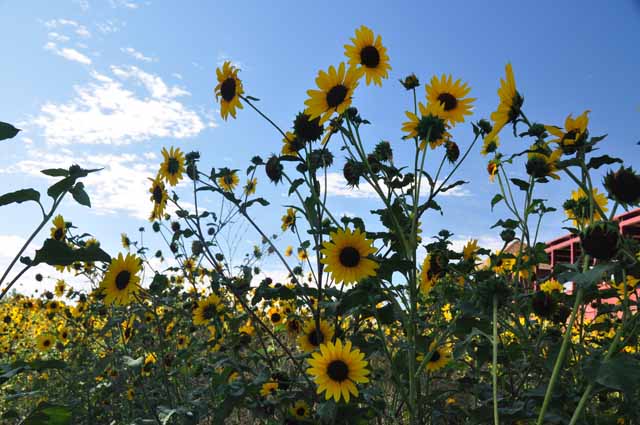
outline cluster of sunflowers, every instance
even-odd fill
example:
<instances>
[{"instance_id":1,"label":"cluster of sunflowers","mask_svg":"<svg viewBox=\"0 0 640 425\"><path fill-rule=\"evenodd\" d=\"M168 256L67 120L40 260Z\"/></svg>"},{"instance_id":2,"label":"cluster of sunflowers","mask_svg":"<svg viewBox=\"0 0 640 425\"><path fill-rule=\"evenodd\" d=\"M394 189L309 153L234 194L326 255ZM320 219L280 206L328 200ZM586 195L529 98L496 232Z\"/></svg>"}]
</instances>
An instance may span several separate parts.
<instances>
[{"instance_id":1,"label":"cluster of sunflowers","mask_svg":"<svg viewBox=\"0 0 640 425\"><path fill-rule=\"evenodd\" d=\"M366 143L368 122L351 103L360 82L381 86L392 68L380 35L362 25L345 48L346 61L320 72L289 132L282 129L257 107L257 98L247 95L237 67L226 61L217 71L215 94L223 120L249 105L283 138L280 153L251 159L241 191L239 171L223 168L200 171L200 153L163 148L163 160L150 188L151 228L167 245L148 258L151 248L122 234L122 252L112 257L99 251L99 243L87 234L73 235L73 226L58 214L45 245L27 265L46 263L90 285L89 291L53 276L37 275L43 286L54 285L37 298L0 294L0 388L7 403L0 405L0 417L20 423L47 423L270 424L565 424L640 423L634 401L640 398L637 297L640 245L621 233L613 217L617 209L640 205L640 176L624 165L604 177L602 194L594 185L596 169L623 161L593 152L604 137L590 137L587 112L567 119L563 128L528 121L510 63L498 89L499 104L491 119L471 123L474 138L462 152L452 133L473 113L469 85L449 75L434 76L425 87L423 102L418 102L419 79L414 73L399 81L413 96L413 106L401 128L405 136L399 146L413 150L415 161L407 166L395 165L392 142ZM455 250L450 231L442 230L427 241L421 235L429 213L443 212L436 197L465 183L452 177L481 139L481 155L492 155L487 170L498 191L490 206L500 205L507 216L497 222L503 246L494 252L472 240ZM580 247L578 262L549 268L545 245L537 239L541 221L554 209L535 191L563 175L577 188L562 206ZM341 171L350 189L365 184L378 195L381 208L370 212L380 223L367 223L359 217L336 217L327 204L326 176L335 161L330 145L335 143L348 156ZM254 217L269 201L257 195L257 172L262 169L273 184L285 184L295 203L286 207L278 235L262 229ZM238 222L249 224L262 239L238 264L221 242ZM534 140L526 150L510 154L500 149L499 137L511 125L514 137ZM260 267L264 261L280 262L281 277L265 276ZM170 189L180 185L193 187L189 207ZM218 197L221 206L215 213L202 207L202 196ZM529 180L509 176L508 170L520 164ZM426 170L426 156L442 158L436 170ZM283 240L297 240L297 246L277 246Z\"/></svg>"}]
</instances>

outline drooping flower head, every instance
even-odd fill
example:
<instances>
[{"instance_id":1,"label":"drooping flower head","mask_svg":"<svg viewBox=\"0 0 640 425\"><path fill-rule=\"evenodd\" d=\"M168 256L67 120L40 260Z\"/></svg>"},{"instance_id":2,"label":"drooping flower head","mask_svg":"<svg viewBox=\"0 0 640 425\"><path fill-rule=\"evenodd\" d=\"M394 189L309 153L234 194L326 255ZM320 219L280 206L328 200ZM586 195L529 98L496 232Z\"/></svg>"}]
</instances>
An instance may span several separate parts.
<instances>
[{"instance_id":1,"label":"drooping flower head","mask_svg":"<svg viewBox=\"0 0 640 425\"><path fill-rule=\"evenodd\" d=\"M570 154L575 153L576 149L582 146L585 142L588 136L588 132L587 128L589 121L588 115L591 111L587 110L574 119L571 114L565 119L565 129L555 126L545 126L545 129L552 135L557 138L550 140L550 143L557 143L565 154Z\"/></svg>"},{"instance_id":2,"label":"drooping flower head","mask_svg":"<svg viewBox=\"0 0 640 425\"><path fill-rule=\"evenodd\" d=\"M403 123L402 131L406 133L405 138L416 138L421 142L420 149L424 149L428 141L431 148L434 149L443 144L448 137L450 137L447 131L446 117L443 104L439 102L431 102L426 105L418 103L419 116L412 112L406 110L405 114L410 120Z\"/></svg>"}]
</instances>

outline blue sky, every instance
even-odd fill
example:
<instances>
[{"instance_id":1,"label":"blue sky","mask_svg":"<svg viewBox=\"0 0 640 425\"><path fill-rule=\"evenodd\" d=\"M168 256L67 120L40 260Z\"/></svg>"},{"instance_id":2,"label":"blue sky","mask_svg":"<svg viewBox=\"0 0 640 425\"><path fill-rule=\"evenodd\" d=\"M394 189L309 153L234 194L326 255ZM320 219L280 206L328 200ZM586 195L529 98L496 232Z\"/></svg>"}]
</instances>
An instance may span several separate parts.
<instances>
[{"instance_id":1,"label":"blue sky","mask_svg":"<svg viewBox=\"0 0 640 425\"><path fill-rule=\"evenodd\" d=\"M398 163L409 159L410 146L402 141L400 127L412 98L396 81L414 71L424 83L434 75L448 73L469 83L476 100L473 121L488 116L497 104L496 91L507 60L513 63L518 88L525 98L524 109L530 119L547 124L563 124L566 115L591 109L590 133L610 135L602 147L639 169L640 133L640 30L640 2L629 0L603 3L594 1L486 2L207 2L179 2L134 0L0 1L3 47L1 120L13 123L25 130L16 138L2 143L0 193L31 186L43 190L51 183L37 170L74 163L106 168L86 182L95 207L91 210L66 201L61 210L67 220L96 235L109 252L118 252L120 232L134 234L139 226L151 227L145 218L149 213L146 178L155 174L163 145L201 151L205 169L212 166L245 169L250 157L280 151L281 137L250 109L240 111L237 120L221 121L212 91L215 84L215 68L228 59L239 65L246 92L263 100L258 105L283 127L288 127L303 104L318 70L343 61L343 46L362 23L381 35L394 67L382 88L360 85L354 103L373 124L365 131L366 142L371 148L379 139L391 140ZM499 207L491 214L489 201L497 189L488 182L485 160L476 147L457 176L472 183L441 200L446 216L430 213L423 221L423 234L428 236L448 227L459 243L473 236L492 249L497 243L497 233L488 228L505 213ZM0 265L7 263L10 252L26 238L39 218L37 207L12 206L0 209ZM328 202L336 212L360 215L380 206L374 199L342 190L338 176L333 174L335 184ZM272 200L272 206L260 211L259 220L269 232L277 232L286 199L283 186L273 188L260 173L257 193ZM565 182L545 188L538 194L559 206L573 188ZM563 216L559 213L543 222L542 239L560 236ZM473 137L468 122L453 132L462 149L468 145ZM250 247L259 237L241 227L236 236ZM505 132L501 139L506 151L514 152L523 148ZM339 155L331 173L340 173L342 161Z\"/></svg>"}]
</instances>

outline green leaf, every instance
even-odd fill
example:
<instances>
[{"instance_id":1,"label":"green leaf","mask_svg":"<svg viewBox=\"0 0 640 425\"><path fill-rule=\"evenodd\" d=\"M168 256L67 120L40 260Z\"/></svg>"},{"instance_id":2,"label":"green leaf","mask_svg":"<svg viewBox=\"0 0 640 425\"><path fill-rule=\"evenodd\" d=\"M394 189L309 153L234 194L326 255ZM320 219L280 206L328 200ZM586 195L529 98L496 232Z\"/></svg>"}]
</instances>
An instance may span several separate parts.
<instances>
[{"instance_id":1,"label":"green leaf","mask_svg":"<svg viewBox=\"0 0 640 425\"><path fill-rule=\"evenodd\" d=\"M523 180L516 178L510 178L511 182L515 185L521 190L524 191L528 191L530 185L529 184L529 183Z\"/></svg>"},{"instance_id":2,"label":"green leaf","mask_svg":"<svg viewBox=\"0 0 640 425\"><path fill-rule=\"evenodd\" d=\"M63 242L52 239L46 239L42 248L37 250L32 265L36 265L41 263L45 263L51 265L59 265L66 266L78 261L83 262L111 262L111 257L97 245L75 249Z\"/></svg>"},{"instance_id":3,"label":"green leaf","mask_svg":"<svg viewBox=\"0 0 640 425\"><path fill-rule=\"evenodd\" d=\"M504 198L501 194L497 194L492 198L491 202L491 206L492 212L495 205L504 199Z\"/></svg>"},{"instance_id":4,"label":"green leaf","mask_svg":"<svg viewBox=\"0 0 640 425\"><path fill-rule=\"evenodd\" d=\"M66 177L70 174L69 173L67 169L59 168L52 168L54 169L49 169L41 170L41 174L42 173L49 176L56 177Z\"/></svg>"},{"instance_id":5,"label":"green leaf","mask_svg":"<svg viewBox=\"0 0 640 425\"><path fill-rule=\"evenodd\" d=\"M622 159L609 157L608 155L602 155L604 156L592 157L589 161L586 168L591 169L597 169L603 165L610 165L616 163L623 163Z\"/></svg>"},{"instance_id":6,"label":"green leaf","mask_svg":"<svg viewBox=\"0 0 640 425\"><path fill-rule=\"evenodd\" d=\"M596 379L597 382L605 387L625 392L626 394L633 395L640 387L640 361L625 353L620 353L613 356L608 360L601 363Z\"/></svg>"},{"instance_id":7,"label":"green leaf","mask_svg":"<svg viewBox=\"0 0 640 425\"><path fill-rule=\"evenodd\" d=\"M16 128L12 125L8 123L2 122L0 120L0 140L10 139L11 138L15 137L18 133L18 132L22 130Z\"/></svg>"},{"instance_id":8,"label":"green leaf","mask_svg":"<svg viewBox=\"0 0 640 425\"><path fill-rule=\"evenodd\" d=\"M32 188L28 188L5 194L0 197L0 206L1 206L13 203L21 203L27 201L32 201L39 202L40 198L40 193Z\"/></svg>"},{"instance_id":9,"label":"green leaf","mask_svg":"<svg viewBox=\"0 0 640 425\"><path fill-rule=\"evenodd\" d=\"M69 407L58 405L50 404L46 402L42 402L22 423L25 425L67 425L71 424L71 419L72 413Z\"/></svg>"},{"instance_id":10,"label":"green leaf","mask_svg":"<svg viewBox=\"0 0 640 425\"><path fill-rule=\"evenodd\" d=\"M468 182L463 180L459 180L447 186L441 188L443 189L439 190L442 192L446 192L458 186L465 184L469 183Z\"/></svg>"},{"instance_id":11,"label":"green leaf","mask_svg":"<svg viewBox=\"0 0 640 425\"><path fill-rule=\"evenodd\" d=\"M90 199L88 195L84 189L84 184L78 181L71 191L73 198L80 204L89 207L91 207Z\"/></svg>"},{"instance_id":12,"label":"green leaf","mask_svg":"<svg viewBox=\"0 0 640 425\"><path fill-rule=\"evenodd\" d=\"M290 195L302 184L304 183L304 179L300 178L297 179L292 182L292 183L288 193Z\"/></svg>"},{"instance_id":13,"label":"green leaf","mask_svg":"<svg viewBox=\"0 0 640 425\"><path fill-rule=\"evenodd\" d=\"M48 188L47 194L54 199L57 199L60 194L71 189L74 184L77 178L69 176L57 182Z\"/></svg>"}]
</instances>

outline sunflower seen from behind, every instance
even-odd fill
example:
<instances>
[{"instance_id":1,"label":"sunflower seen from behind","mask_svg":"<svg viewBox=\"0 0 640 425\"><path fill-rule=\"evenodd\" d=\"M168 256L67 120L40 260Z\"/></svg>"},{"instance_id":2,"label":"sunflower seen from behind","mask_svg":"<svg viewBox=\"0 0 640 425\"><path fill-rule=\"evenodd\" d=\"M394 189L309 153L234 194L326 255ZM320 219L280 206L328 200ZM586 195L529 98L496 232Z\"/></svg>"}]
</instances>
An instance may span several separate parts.
<instances>
[{"instance_id":1,"label":"sunflower seen from behind","mask_svg":"<svg viewBox=\"0 0 640 425\"><path fill-rule=\"evenodd\" d=\"M303 334L297 338L297 342L300 349L301 350L308 353L315 351L323 343L329 342L332 340L334 333L333 329L326 320L319 320L319 326L316 326L316 321L312 319L304 323Z\"/></svg>"},{"instance_id":2,"label":"sunflower seen from behind","mask_svg":"<svg viewBox=\"0 0 640 425\"><path fill-rule=\"evenodd\" d=\"M444 143L446 138L450 137L447 132L446 116L444 110L444 105L439 102L433 102L426 105L419 103L418 106L419 115L406 110L405 114L410 121L403 122L402 131L406 133L405 138L417 138L420 142L420 149L425 149L427 142L433 150Z\"/></svg>"},{"instance_id":3,"label":"sunflower seen from behind","mask_svg":"<svg viewBox=\"0 0 640 425\"><path fill-rule=\"evenodd\" d=\"M551 135L557 138L550 140L550 143L557 143L565 154L571 154L575 152L577 148L583 145L588 136L588 132L587 128L589 121L588 115L591 111L587 110L575 118L570 114L565 120L564 129L556 126L545 125L545 128Z\"/></svg>"},{"instance_id":4,"label":"sunflower seen from behind","mask_svg":"<svg viewBox=\"0 0 640 425\"><path fill-rule=\"evenodd\" d=\"M161 163L159 173L160 177L166 181L169 185L174 186L182 179L185 168L185 157L183 152L178 148L174 149L172 146L168 152L166 148L162 149L163 162Z\"/></svg>"},{"instance_id":5,"label":"sunflower seen from behind","mask_svg":"<svg viewBox=\"0 0 640 425\"><path fill-rule=\"evenodd\" d=\"M104 299L105 304L121 306L129 304L134 301L139 292L141 291L139 274L142 268L140 259L134 255L127 253L125 258L120 252L117 258L112 259L111 263L100 286Z\"/></svg>"},{"instance_id":6,"label":"sunflower seen from behind","mask_svg":"<svg viewBox=\"0 0 640 425\"><path fill-rule=\"evenodd\" d=\"M164 183L158 174L155 179L151 179L152 185L149 191L151 194L150 200L152 201L153 205L152 211L150 217L150 221L158 220L162 219L163 214L167 204L168 198L168 194Z\"/></svg>"},{"instance_id":7,"label":"sunflower seen from behind","mask_svg":"<svg viewBox=\"0 0 640 425\"><path fill-rule=\"evenodd\" d=\"M312 353L312 358L306 360L311 367L307 369L307 373L312 376L317 386L317 394L325 393L325 400L332 398L338 403L342 397L348 403L352 394L356 398L359 394L356 384L369 383L367 375L371 372L365 367L369 364L364 358L364 354L357 348L352 349L352 345L350 341L343 343L339 338L335 343L329 342L320 345L320 351Z\"/></svg>"},{"instance_id":8,"label":"sunflower seen from behind","mask_svg":"<svg viewBox=\"0 0 640 425\"><path fill-rule=\"evenodd\" d=\"M462 83L460 79L454 81L451 75L443 75L440 78L433 76L429 84L425 86L426 94L428 103L440 103L443 107L442 115L450 124L463 123L466 115L471 115L472 103L477 99L467 97L471 89L466 83Z\"/></svg>"},{"instance_id":9,"label":"sunflower seen from behind","mask_svg":"<svg viewBox=\"0 0 640 425\"><path fill-rule=\"evenodd\" d=\"M373 81L376 85L381 86L383 78L388 78L388 72L391 68L386 48L382 44L382 40L380 35L375 35L372 30L363 25L355 31L355 37L351 38L352 44L344 46L345 50L345 55L349 60L349 65L354 66L359 66L362 70L366 78L366 84L369 85Z\"/></svg>"},{"instance_id":10,"label":"sunflower seen from behind","mask_svg":"<svg viewBox=\"0 0 640 425\"><path fill-rule=\"evenodd\" d=\"M306 108L305 112L312 119L320 116L320 124L324 124L334 113L341 115L351 104L354 91L358 85L358 81L362 74L358 68L351 66L347 69L345 63L341 62L337 70L334 66L330 66L327 72L320 70L315 80L319 90L307 90L309 97L305 102Z\"/></svg>"},{"instance_id":11,"label":"sunflower seen from behind","mask_svg":"<svg viewBox=\"0 0 640 425\"><path fill-rule=\"evenodd\" d=\"M366 238L365 234L358 229L354 231L348 229L340 230L330 233L331 240L323 244L321 263L326 265L325 270L331 273L336 283L342 283L349 284L357 282L364 278L376 275L379 264L367 257L377 251L372 245L372 241Z\"/></svg>"},{"instance_id":12,"label":"sunflower seen from behind","mask_svg":"<svg viewBox=\"0 0 640 425\"><path fill-rule=\"evenodd\" d=\"M572 220L574 226L580 227L588 225L591 221L591 202L587 193L580 188L572 192L571 198L563 204L567 218ZM593 214L593 221L599 221L604 219L597 208L594 206L597 205L605 214L608 210L607 203L608 203L606 195L599 192L597 188L593 188L591 194L594 203Z\"/></svg>"},{"instance_id":13,"label":"sunflower seen from behind","mask_svg":"<svg viewBox=\"0 0 640 425\"><path fill-rule=\"evenodd\" d=\"M222 68L216 68L216 74L218 83L214 90L215 91L216 99L220 101L221 115L224 120L227 120L229 114L236 119L236 109L243 109L240 99L244 92L242 81L238 77L239 69L232 65L230 61L224 61Z\"/></svg>"}]
</instances>

